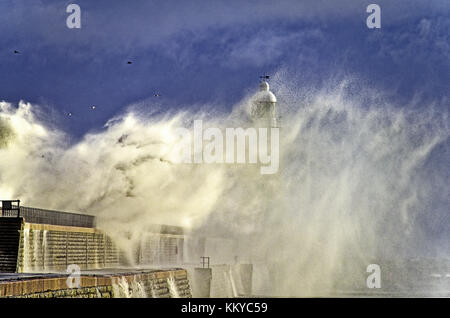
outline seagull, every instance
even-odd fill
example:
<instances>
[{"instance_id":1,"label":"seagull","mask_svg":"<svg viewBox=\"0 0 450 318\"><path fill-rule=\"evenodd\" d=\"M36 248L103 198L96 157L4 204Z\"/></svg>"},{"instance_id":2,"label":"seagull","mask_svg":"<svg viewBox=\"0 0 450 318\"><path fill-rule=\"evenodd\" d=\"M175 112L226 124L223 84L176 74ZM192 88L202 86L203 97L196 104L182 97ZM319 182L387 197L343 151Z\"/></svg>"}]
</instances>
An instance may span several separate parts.
<instances>
[{"instance_id":1,"label":"seagull","mask_svg":"<svg viewBox=\"0 0 450 318\"><path fill-rule=\"evenodd\" d=\"M18 50L14 50L14 54L20 54L20 52Z\"/></svg>"},{"instance_id":2,"label":"seagull","mask_svg":"<svg viewBox=\"0 0 450 318\"><path fill-rule=\"evenodd\" d=\"M70 113L69 111L67 114L68 117L71 117L72 115L71 111Z\"/></svg>"},{"instance_id":3,"label":"seagull","mask_svg":"<svg viewBox=\"0 0 450 318\"><path fill-rule=\"evenodd\" d=\"M95 110L96 108L96 106L94 105L90 107L92 108L90 109Z\"/></svg>"},{"instance_id":4,"label":"seagull","mask_svg":"<svg viewBox=\"0 0 450 318\"><path fill-rule=\"evenodd\" d=\"M130 61L128 61L127 64L132 64L132 62Z\"/></svg>"},{"instance_id":5,"label":"seagull","mask_svg":"<svg viewBox=\"0 0 450 318\"><path fill-rule=\"evenodd\" d=\"M156 93L152 96L156 97L160 97L161 95L158 93Z\"/></svg>"}]
</instances>

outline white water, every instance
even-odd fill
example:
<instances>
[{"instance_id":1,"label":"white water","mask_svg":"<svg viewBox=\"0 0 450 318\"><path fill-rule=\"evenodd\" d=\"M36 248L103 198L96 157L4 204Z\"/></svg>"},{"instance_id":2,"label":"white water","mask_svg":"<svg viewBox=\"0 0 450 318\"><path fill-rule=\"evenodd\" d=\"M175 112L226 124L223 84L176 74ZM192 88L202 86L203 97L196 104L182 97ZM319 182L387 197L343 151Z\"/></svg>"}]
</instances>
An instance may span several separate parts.
<instances>
[{"instance_id":1,"label":"white water","mask_svg":"<svg viewBox=\"0 0 450 318\"><path fill-rule=\"evenodd\" d=\"M48 244L47 237L48 231L46 230L43 231L42 242L42 262L43 262L42 266L43 270L46 270L46 266L45 259L48 252Z\"/></svg>"},{"instance_id":2,"label":"white water","mask_svg":"<svg viewBox=\"0 0 450 318\"><path fill-rule=\"evenodd\" d=\"M124 276L114 279L112 286L113 292L113 298L147 298L144 287L143 288L142 282L138 282L135 277L130 285Z\"/></svg>"},{"instance_id":3,"label":"white water","mask_svg":"<svg viewBox=\"0 0 450 318\"><path fill-rule=\"evenodd\" d=\"M134 277L134 279L131 284L131 287L133 298L147 298L147 295L143 286L143 283L139 281L138 282L136 277Z\"/></svg>"},{"instance_id":4,"label":"white water","mask_svg":"<svg viewBox=\"0 0 450 318\"><path fill-rule=\"evenodd\" d=\"M41 239L41 231L39 230L32 230L33 232L33 271L38 271L42 269L43 269L40 263L43 262L42 253L45 249L43 245L43 241Z\"/></svg>"},{"instance_id":5,"label":"white water","mask_svg":"<svg viewBox=\"0 0 450 318\"><path fill-rule=\"evenodd\" d=\"M238 291L237 293L236 283L233 274L232 268L230 267L228 271L228 278L230 282L232 292L232 296L234 297L238 297Z\"/></svg>"},{"instance_id":6,"label":"white water","mask_svg":"<svg viewBox=\"0 0 450 318\"><path fill-rule=\"evenodd\" d=\"M169 292L171 296L171 298L180 298L177 287L175 277L171 274L167 279L167 283L169 290Z\"/></svg>"},{"instance_id":7,"label":"white water","mask_svg":"<svg viewBox=\"0 0 450 318\"><path fill-rule=\"evenodd\" d=\"M120 277L115 279L112 284L113 296L115 298L131 298L128 283L124 277Z\"/></svg>"},{"instance_id":8,"label":"white water","mask_svg":"<svg viewBox=\"0 0 450 318\"><path fill-rule=\"evenodd\" d=\"M149 277L149 282L151 294L151 296L150 294L151 298L157 298L157 296L154 284Z\"/></svg>"},{"instance_id":9,"label":"white water","mask_svg":"<svg viewBox=\"0 0 450 318\"><path fill-rule=\"evenodd\" d=\"M380 93L362 87L349 95L347 81L326 86L321 90L305 91L276 76L271 84L280 101L279 107L282 116L280 172L274 176L261 176L258 167L245 165L174 165L170 151L176 141L175 128L189 126L194 119L204 119L204 126L235 127L247 125L249 99L245 99L228 115L179 113L151 118L134 108L110 121L102 132L88 134L77 144L68 144L66 136L50 124L36 119L36 106L21 102L18 109L5 102L0 102L0 128L3 132L0 153L0 178L9 181L0 183L0 197L20 197L25 204L65 210L86 211L98 215L98 224L109 231L122 249L131 251L147 225L156 223L180 225L190 228L193 234L224 237L238 243L238 257L268 264L268 271L275 274L270 291L277 295L316 295L333 288L342 278L339 273L344 270L355 273L381 258L401 258L428 253L434 256L448 257L450 248L444 234L447 212L444 208L448 197L448 161L445 157L449 134L449 117L444 105L389 104ZM209 252L212 260L225 258L233 262L236 252L212 248ZM346 281L358 283L359 277L347 276ZM128 238L130 230L136 237Z\"/></svg>"},{"instance_id":10,"label":"white water","mask_svg":"<svg viewBox=\"0 0 450 318\"><path fill-rule=\"evenodd\" d=\"M28 273L26 272L30 272L30 260L29 251L30 237L30 230L29 228L25 228L23 231L24 238L23 257L23 261L24 263L23 268L23 272Z\"/></svg>"},{"instance_id":11,"label":"white water","mask_svg":"<svg viewBox=\"0 0 450 318\"><path fill-rule=\"evenodd\" d=\"M47 231L34 230L29 228L24 228L24 266L23 270L25 273L36 272L40 272L45 270L45 257L47 246Z\"/></svg>"}]
</instances>

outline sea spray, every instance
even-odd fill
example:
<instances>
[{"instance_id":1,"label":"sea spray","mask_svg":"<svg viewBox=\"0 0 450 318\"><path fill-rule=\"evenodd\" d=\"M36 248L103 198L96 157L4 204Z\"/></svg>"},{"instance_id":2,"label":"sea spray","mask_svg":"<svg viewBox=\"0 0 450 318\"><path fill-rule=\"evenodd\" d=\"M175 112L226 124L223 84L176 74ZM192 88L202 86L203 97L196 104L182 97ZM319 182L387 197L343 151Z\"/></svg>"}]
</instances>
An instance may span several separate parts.
<instances>
[{"instance_id":1,"label":"sea spray","mask_svg":"<svg viewBox=\"0 0 450 318\"><path fill-rule=\"evenodd\" d=\"M42 270L46 271L46 265L45 260L47 256L48 252L48 243L47 238L48 230L44 230L42 234L42 257Z\"/></svg>"},{"instance_id":2,"label":"sea spray","mask_svg":"<svg viewBox=\"0 0 450 318\"><path fill-rule=\"evenodd\" d=\"M167 283L169 291L171 298L180 298L177 285L175 276L171 273L169 277L167 279Z\"/></svg>"},{"instance_id":3,"label":"sea spray","mask_svg":"<svg viewBox=\"0 0 450 318\"><path fill-rule=\"evenodd\" d=\"M33 271L37 272L41 270L43 266L41 266L41 260L43 265L44 261L42 258L43 247L42 244L41 231L39 230L32 230L33 244Z\"/></svg>"},{"instance_id":4,"label":"sea spray","mask_svg":"<svg viewBox=\"0 0 450 318\"><path fill-rule=\"evenodd\" d=\"M238 297L238 294L235 280L233 274L233 272L231 266L230 266L227 272L225 272L228 279L229 279L230 285L231 287L232 295L234 298Z\"/></svg>"},{"instance_id":5,"label":"sea spray","mask_svg":"<svg viewBox=\"0 0 450 318\"><path fill-rule=\"evenodd\" d=\"M123 277L115 277L113 280L112 286L113 296L115 298L131 298L131 295L129 286L128 282L125 277L121 276Z\"/></svg>"},{"instance_id":6,"label":"sea spray","mask_svg":"<svg viewBox=\"0 0 450 318\"><path fill-rule=\"evenodd\" d=\"M150 290L150 294L151 298L157 298L158 296L156 291L156 287L155 284L151 278L149 276L148 281L148 282Z\"/></svg>"},{"instance_id":7,"label":"sea spray","mask_svg":"<svg viewBox=\"0 0 450 318\"><path fill-rule=\"evenodd\" d=\"M87 211L98 216L98 225L107 230L121 249L131 251L138 244L146 225L157 223L187 226L193 235L218 236L234 241L239 256L263 264L270 276L270 291L272 295L293 296L322 295L344 281L355 287L366 281L361 276L368 264L387 258L402 258L429 253L434 255L445 254L445 240L434 239L449 225L443 221L448 205L448 159L449 118L445 106L421 105L399 105L388 101L379 93L369 89L349 90L350 82L331 83L322 89L308 90L297 87L293 80L284 80L275 76L272 86L279 100L279 108L283 118L280 133L280 169L276 175L262 176L256 166L249 165L175 164L170 150L179 142L175 133L176 127L189 127L194 120L202 119L205 127L244 127L252 124L247 110L252 98L244 98L228 116L185 112L149 117L139 111L132 109L108 122L103 131L88 134L75 144L68 144L66 136L46 123L37 121L33 115L33 105L20 102L17 108L6 102L0 102L1 118L14 124L9 125L8 142L0 148L0 177L5 180L0 189L0 197L20 197L26 204L64 210ZM236 251L210 250L211 259L235 260Z\"/></svg>"},{"instance_id":8,"label":"sea spray","mask_svg":"<svg viewBox=\"0 0 450 318\"><path fill-rule=\"evenodd\" d=\"M30 229L28 228L24 228L23 231L23 272L27 273L31 271L30 264Z\"/></svg>"},{"instance_id":9,"label":"sea spray","mask_svg":"<svg viewBox=\"0 0 450 318\"><path fill-rule=\"evenodd\" d=\"M147 298L147 294L146 294L144 286L142 281L138 280L139 279L135 276L131 284L130 289L131 287L131 292L132 298Z\"/></svg>"},{"instance_id":10,"label":"sea spray","mask_svg":"<svg viewBox=\"0 0 450 318\"><path fill-rule=\"evenodd\" d=\"M148 298L146 293L142 282L138 281L136 277L129 283L127 278L124 276L119 277L115 277L112 284L113 296L115 298Z\"/></svg>"}]
</instances>

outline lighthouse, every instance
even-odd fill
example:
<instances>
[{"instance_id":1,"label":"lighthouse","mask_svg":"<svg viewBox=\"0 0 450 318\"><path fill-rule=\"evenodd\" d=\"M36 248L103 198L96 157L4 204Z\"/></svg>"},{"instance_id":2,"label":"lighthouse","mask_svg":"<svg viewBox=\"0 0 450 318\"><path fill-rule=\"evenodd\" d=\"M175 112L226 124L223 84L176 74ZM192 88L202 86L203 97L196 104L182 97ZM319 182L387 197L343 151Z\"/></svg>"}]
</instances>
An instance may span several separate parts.
<instances>
[{"instance_id":1,"label":"lighthouse","mask_svg":"<svg viewBox=\"0 0 450 318\"><path fill-rule=\"evenodd\" d=\"M267 80L270 76L263 76L259 84L259 92L256 93L252 99L251 116L254 122L257 126L264 127L270 127L274 128L278 127L276 108L277 99L275 95L270 91L270 87Z\"/></svg>"}]
</instances>

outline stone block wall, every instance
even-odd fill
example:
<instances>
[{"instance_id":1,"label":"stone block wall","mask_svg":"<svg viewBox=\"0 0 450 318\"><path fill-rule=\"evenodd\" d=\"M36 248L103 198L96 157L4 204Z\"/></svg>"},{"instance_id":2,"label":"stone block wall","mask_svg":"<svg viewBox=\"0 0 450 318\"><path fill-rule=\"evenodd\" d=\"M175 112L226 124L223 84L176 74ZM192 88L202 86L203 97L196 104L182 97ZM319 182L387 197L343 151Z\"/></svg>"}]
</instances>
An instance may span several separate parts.
<instances>
[{"instance_id":1,"label":"stone block wall","mask_svg":"<svg viewBox=\"0 0 450 318\"><path fill-rule=\"evenodd\" d=\"M153 233L149 233L142 237L138 252L137 251L138 257L137 264L144 265L157 265L178 264L183 262L183 245L184 237L181 235L177 235Z\"/></svg>"},{"instance_id":2,"label":"stone block wall","mask_svg":"<svg viewBox=\"0 0 450 318\"><path fill-rule=\"evenodd\" d=\"M120 251L112 239L104 231L94 228L87 228L30 223L24 222L20 234L20 238L18 246L17 271L25 273L48 271L65 271L68 265L77 264L82 270L87 269L110 268L122 265L130 265L123 251ZM147 265L171 265L183 263L183 236L174 234L148 233L143 236L140 243L136 247L136 254L132 264Z\"/></svg>"},{"instance_id":3,"label":"stone block wall","mask_svg":"<svg viewBox=\"0 0 450 318\"><path fill-rule=\"evenodd\" d=\"M66 270L67 266L71 264L76 264L82 269L89 269L113 267L119 265L119 251L111 239L103 232L97 229L39 224L24 223L20 238L18 256L18 261L17 268L18 272L61 271Z\"/></svg>"},{"instance_id":4,"label":"stone block wall","mask_svg":"<svg viewBox=\"0 0 450 318\"><path fill-rule=\"evenodd\" d=\"M120 273L100 275L82 275L80 278L80 284L79 288L68 288L67 280L67 276L46 277L46 276L31 278L20 279L13 281L0 281L0 297L29 298L145 298L161 298L192 297L191 289L187 276L186 270L180 269L172 270L131 273Z\"/></svg>"}]
</instances>

